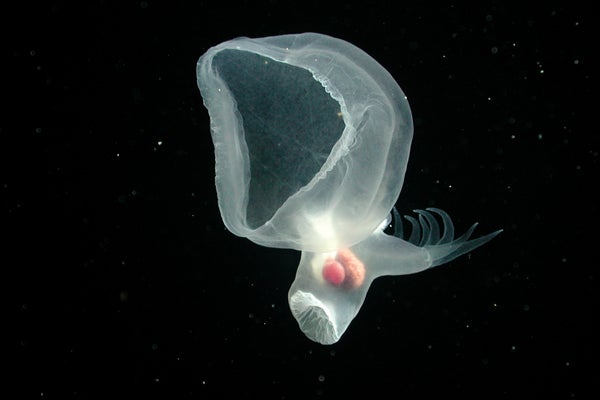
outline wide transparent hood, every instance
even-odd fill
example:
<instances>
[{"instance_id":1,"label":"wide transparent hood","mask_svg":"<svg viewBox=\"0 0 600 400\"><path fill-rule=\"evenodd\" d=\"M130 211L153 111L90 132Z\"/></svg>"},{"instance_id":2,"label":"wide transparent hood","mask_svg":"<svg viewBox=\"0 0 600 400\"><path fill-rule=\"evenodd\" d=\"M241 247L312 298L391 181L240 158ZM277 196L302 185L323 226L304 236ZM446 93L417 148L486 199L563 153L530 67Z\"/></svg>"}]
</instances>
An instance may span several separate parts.
<instances>
[{"instance_id":1,"label":"wide transparent hood","mask_svg":"<svg viewBox=\"0 0 600 400\"><path fill-rule=\"evenodd\" d=\"M301 34L259 39L238 38L210 49L198 62L198 84L209 112L216 159L216 182L220 210L226 226L234 233L266 246L321 252L355 244L370 235L390 211L401 189L412 138L412 121L406 97L389 73L368 55L348 42L317 34Z\"/></svg>"}]
</instances>

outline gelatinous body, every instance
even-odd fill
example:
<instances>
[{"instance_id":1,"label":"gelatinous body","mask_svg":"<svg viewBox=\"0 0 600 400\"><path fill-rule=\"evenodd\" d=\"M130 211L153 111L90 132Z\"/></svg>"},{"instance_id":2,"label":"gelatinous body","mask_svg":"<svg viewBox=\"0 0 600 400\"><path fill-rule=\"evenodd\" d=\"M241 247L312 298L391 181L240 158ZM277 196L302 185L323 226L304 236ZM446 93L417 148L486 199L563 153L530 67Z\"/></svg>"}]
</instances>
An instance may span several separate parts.
<instances>
[{"instance_id":1,"label":"gelatinous body","mask_svg":"<svg viewBox=\"0 0 600 400\"><path fill-rule=\"evenodd\" d=\"M416 210L417 218L406 216L412 227L409 238L403 235L401 218L395 213L396 234L391 236L382 232L391 220L390 214L402 187L413 134L412 117L406 97L391 75L369 55L348 42L320 34L308 33L255 39L239 38L212 47L199 59L197 67L198 85L211 119L211 133L215 148L218 203L224 223L233 233L265 246L302 250L300 264L288 295L290 308L301 329L310 339L325 344L336 343L361 307L371 282L379 276L411 274L447 262L491 240L500 231L469 240L475 224L462 236L455 239L453 225L448 215L440 209Z\"/></svg>"}]
</instances>

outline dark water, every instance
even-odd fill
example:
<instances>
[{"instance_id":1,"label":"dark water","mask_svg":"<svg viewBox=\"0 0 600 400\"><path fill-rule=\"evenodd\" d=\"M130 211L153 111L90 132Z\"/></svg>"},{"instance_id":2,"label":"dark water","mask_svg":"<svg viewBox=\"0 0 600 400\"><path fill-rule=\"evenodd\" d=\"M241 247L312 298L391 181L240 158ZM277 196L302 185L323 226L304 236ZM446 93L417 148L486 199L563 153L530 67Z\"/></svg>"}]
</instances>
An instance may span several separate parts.
<instances>
[{"instance_id":1,"label":"dark water","mask_svg":"<svg viewBox=\"0 0 600 400\"><path fill-rule=\"evenodd\" d=\"M127 1L54 2L2 12L2 105L0 123L0 181L3 290L8 296L8 319L4 318L6 381L16 390L11 398L114 398L124 395L163 398L355 398L360 393L393 394L395 399L429 395L505 398L534 397L552 394L560 398L584 398L597 388L598 375L592 364L598 355L593 329L597 279L598 153L597 118L589 111L596 101L592 13L572 2L549 3L534 9L521 2L482 1L468 6L403 4L392 10L386 5L269 3ZM415 134L405 185L397 205L402 213L432 205L448 211L460 232L478 220L481 234L503 227L504 232L487 245L444 266L417 275L379 279L372 286L363 309L339 343L325 347L308 341L298 329L287 305L287 292L300 256L298 252L263 248L225 232L217 207L208 116L196 86L195 61L208 47L237 36L257 37L314 30L345 39L364 49L390 71L408 96L415 121Z\"/></svg>"}]
</instances>

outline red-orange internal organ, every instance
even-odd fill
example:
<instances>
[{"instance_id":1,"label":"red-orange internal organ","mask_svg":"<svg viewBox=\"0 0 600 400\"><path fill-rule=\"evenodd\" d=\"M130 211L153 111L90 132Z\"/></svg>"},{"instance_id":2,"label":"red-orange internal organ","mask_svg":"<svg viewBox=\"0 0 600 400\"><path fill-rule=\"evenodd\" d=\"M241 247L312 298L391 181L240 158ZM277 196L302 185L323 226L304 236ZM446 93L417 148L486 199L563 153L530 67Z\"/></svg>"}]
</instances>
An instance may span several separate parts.
<instances>
[{"instance_id":1,"label":"red-orange internal organ","mask_svg":"<svg viewBox=\"0 0 600 400\"><path fill-rule=\"evenodd\" d=\"M340 286L343 282L345 278L345 271L343 266L337 261L332 258L328 258L325 262L322 272L323 272L323 276L326 281L335 286Z\"/></svg>"},{"instance_id":2,"label":"red-orange internal organ","mask_svg":"<svg viewBox=\"0 0 600 400\"><path fill-rule=\"evenodd\" d=\"M323 276L326 281L334 286L338 287L340 286L346 289L354 289L360 287L364 282L366 270L363 262L349 249L345 248L337 251L335 258L328 258L325 262L323 268Z\"/></svg>"}]
</instances>

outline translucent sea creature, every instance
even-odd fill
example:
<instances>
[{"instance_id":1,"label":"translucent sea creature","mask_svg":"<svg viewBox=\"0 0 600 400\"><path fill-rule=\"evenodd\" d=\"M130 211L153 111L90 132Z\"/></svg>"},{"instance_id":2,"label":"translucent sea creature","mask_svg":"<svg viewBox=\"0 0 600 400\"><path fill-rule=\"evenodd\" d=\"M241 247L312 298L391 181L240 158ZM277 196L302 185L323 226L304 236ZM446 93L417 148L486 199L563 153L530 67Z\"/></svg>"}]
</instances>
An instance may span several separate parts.
<instances>
[{"instance_id":1,"label":"translucent sea creature","mask_svg":"<svg viewBox=\"0 0 600 400\"><path fill-rule=\"evenodd\" d=\"M211 120L211 134L215 148L217 196L223 222L230 231L263 246L295 249L302 252L296 276L288 295L290 309L307 338L323 344L332 344L338 341L360 309L372 280L380 276L415 273L447 262L491 240L499 231L470 240L475 224L463 235L455 239L451 218L441 209L414 210L418 217L404 216L412 226L409 237L403 235L401 218L393 207L402 187L413 134L412 117L406 96L389 73L364 51L345 41L317 33L305 33L255 39L237 38L210 48L199 60L197 66L198 85ZM392 212L395 216L395 236L386 235L383 230L390 224Z\"/></svg>"}]
</instances>

